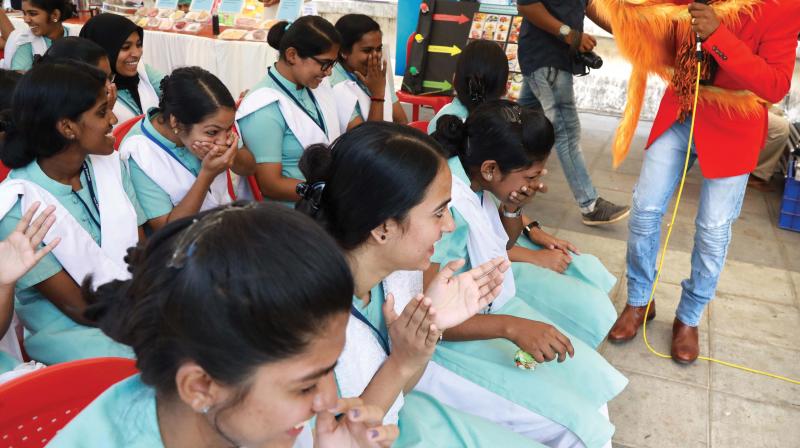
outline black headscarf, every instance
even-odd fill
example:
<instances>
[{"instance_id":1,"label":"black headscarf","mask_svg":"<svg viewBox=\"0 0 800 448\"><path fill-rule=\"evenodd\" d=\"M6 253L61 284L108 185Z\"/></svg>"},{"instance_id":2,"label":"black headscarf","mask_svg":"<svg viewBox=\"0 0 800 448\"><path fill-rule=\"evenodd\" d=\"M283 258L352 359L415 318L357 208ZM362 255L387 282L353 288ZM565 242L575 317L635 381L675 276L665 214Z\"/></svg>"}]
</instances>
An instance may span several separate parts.
<instances>
[{"instance_id":1,"label":"black headscarf","mask_svg":"<svg viewBox=\"0 0 800 448\"><path fill-rule=\"evenodd\" d=\"M142 108L138 92L139 74L129 77L123 76L116 71L117 60L121 47L130 35L135 31L143 40L143 29L128 19L119 15L108 13L102 13L87 21L81 30L79 36L91 40L104 48L107 53L112 72L116 74L115 83L119 90L127 90L131 95L138 106Z\"/></svg>"}]
</instances>

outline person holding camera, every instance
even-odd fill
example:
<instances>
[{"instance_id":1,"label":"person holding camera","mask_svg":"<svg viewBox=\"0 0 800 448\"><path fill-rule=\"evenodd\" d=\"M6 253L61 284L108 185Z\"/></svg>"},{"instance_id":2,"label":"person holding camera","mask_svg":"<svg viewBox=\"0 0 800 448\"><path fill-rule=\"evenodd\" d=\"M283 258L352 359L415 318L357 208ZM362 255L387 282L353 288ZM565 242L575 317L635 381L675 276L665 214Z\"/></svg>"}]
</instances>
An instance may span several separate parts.
<instances>
[{"instance_id":1,"label":"person holding camera","mask_svg":"<svg viewBox=\"0 0 800 448\"><path fill-rule=\"evenodd\" d=\"M540 104L548 118L554 124L556 135L555 148L571 190L581 210L584 224L593 226L613 223L625 218L630 212L630 206L617 205L598 196L588 172L580 146L580 123L575 104L572 75L586 75L589 68L599 68L603 61L592 52L597 43L595 37L583 32L583 21L586 14L596 24L610 32L610 26L595 15L591 0L517 0L518 10L524 19L520 35L518 58L525 78L519 103L524 106L531 107Z\"/></svg>"}]
</instances>

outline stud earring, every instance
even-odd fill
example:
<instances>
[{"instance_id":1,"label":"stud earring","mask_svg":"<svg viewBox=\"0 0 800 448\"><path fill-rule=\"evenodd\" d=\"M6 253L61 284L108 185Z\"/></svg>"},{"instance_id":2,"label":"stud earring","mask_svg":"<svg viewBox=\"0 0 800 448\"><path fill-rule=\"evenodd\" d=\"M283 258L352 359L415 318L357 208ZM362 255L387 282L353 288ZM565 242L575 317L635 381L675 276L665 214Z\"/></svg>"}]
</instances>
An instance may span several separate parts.
<instances>
[{"instance_id":1,"label":"stud earring","mask_svg":"<svg viewBox=\"0 0 800 448\"><path fill-rule=\"evenodd\" d=\"M174 128L173 131L176 136L179 132L180 131L176 128Z\"/></svg>"},{"instance_id":2,"label":"stud earring","mask_svg":"<svg viewBox=\"0 0 800 448\"><path fill-rule=\"evenodd\" d=\"M386 235L384 234L385 235L381 235L381 240L386 240Z\"/></svg>"},{"instance_id":3,"label":"stud earring","mask_svg":"<svg viewBox=\"0 0 800 448\"><path fill-rule=\"evenodd\" d=\"M210 409L208 406L204 406L201 410L201 413L205 415L208 414L208 413Z\"/></svg>"}]
</instances>

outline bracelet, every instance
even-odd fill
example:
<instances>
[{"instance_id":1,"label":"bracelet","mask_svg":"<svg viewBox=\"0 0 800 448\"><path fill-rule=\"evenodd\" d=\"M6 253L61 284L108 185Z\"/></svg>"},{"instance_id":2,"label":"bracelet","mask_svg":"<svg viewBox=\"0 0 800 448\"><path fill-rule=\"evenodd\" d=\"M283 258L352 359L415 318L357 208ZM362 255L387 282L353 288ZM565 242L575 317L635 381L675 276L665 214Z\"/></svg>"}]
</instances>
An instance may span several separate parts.
<instances>
[{"instance_id":1,"label":"bracelet","mask_svg":"<svg viewBox=\"0 0 800 448\"><path fill-rule=\"evenodd\" d=\"M370 100L374 102L378 102L382 103L386 101L385 100L384 98L375 98L371 97Z\"/></svg>"},{"instance_id":2,"label":"bracelet","mask_svg":"<svg viewBox=\"0 0 800 448\"><path fill-rule=\"evenodd\" d=\"M516 211L512 212L507 211L505 205L503 205L502 208L502 215L507 218L518 218L521 216L522 212L522 207L519 207Z\"/></svg>"}]
</instances>

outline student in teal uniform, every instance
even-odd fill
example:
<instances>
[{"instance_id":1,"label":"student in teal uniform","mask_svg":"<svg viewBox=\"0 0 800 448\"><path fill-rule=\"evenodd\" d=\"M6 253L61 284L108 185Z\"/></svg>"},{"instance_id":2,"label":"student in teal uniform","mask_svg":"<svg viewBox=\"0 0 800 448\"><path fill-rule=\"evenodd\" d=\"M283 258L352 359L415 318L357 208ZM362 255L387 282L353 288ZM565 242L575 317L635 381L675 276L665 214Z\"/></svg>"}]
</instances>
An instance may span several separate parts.
<instances>
[{"instance_id":1,"label":"student in teal uniform","mask_svg":"<svg viewBox=\"0 0 800 448\"><path fill-rule=\"evenodd\" d=\"M444 233L454 228L447 206L450 199L450 172L434 140L410 127L384 122L367 122L346 133L329 148L321 144L307 149L301 162L307 181L302 187L303 198L297 207L323 224L345 252L355 281L352 315L348 329L348 345L336 373L340 389L352 390L350 373L376 372L360 382L357 392L366 403L377 405L398 421L401 433L395 447L449 447L540 446L534 442L487 421L455 410L426 395L412 390L428 364L442 329L449 328L472 316L499 292L507 263L493 260L457 276L451 274L464 263L452 262L422 295L413 298L397 313L393 294L386 294L382 281L394 271L423 269L428 266L434 243ZM376 357L368 358L375 343L381 346ZM359 339L354 338L356 328L363 328Z\"/></svg>"},{"instance_id":2,"label":"student in teal uniform","mask_svg":"<svg viewBox=\"0 0 800 448\"><path fill-rule=\"evenodd\" d=\"M72 2L68 0L22 0L23 19L28 26L30 30L19 30L15 32L19 39L15 48L5 48L6 58L10 57L9 69L20 71L27 71L32 67L35 54L42 55L44 49L49 48L54 41L68 35L68 30L62 23L73 16L74 10ZM8 40L15 41L15 37Z\"/></svg>"},{"instance_id":3,"label":"student in teal uniform","mask_svg":"<svg viewBox=\"0 0 800 448\"><path fill-rule=\"evenodd\" d=\"M233 131L235 104L233 97L221 81L211 73L199 67L183 67L176 70L162 81L163 93L159 107L149 110L146 116L131 129L120 146L120 154L127 159L133 185L148 221L148 227L155 230L169 222L202 211L209 195L223 197L222 204L232 201L229 196L228 169L241 176L253 175L255 164L252 154L245 148L238 149L238 137ZM165 181L175 182L175 178L155 164L149 171L141 167L151 165L150 161L159 156L156 152L189 171L188 184L177 186L184 194L177 196L171 192Z\"/></svg>"},{"instance_id":4,"label":"student in teal uniform","mask_svg":"<svg viewBox=\"0 0 800 448\"><path fill-rule=\"evenodd\" d=\"M534 432L520 430L548 446L559 446L569 440L591 447L601 447L610 441L614 428L598 410L622 390L627 381L594 350L615 320L616 313L608 299L593 293L591 285L566 277L557 278L557 287L545 284L540 273L530 263L513 263L513 282L504 285L505 297L494 302L485 312L446 332L444 344L438 348L434 360L447 369L551 421ZM466 267L481 260L482 253L505 253L522 231L521 209L533 196L554 141L553 127L541 112L523 109L511 101L497 100L478 106L463 125L456 116L441 117L435 136L451 156L448 162L454 177L452 212L457 226L437 243L432 265L425 274L428 279L437 274L440 264L457 259L467 259ZM529 353L541 364L558 359L559 363L538 365L533 374L517 369L512 362L512 355L518 347ZM449 388L434 382L426 387L454 396ZM482 414L483 410L464 402L459 409ZM502 202L499 210L488 197L489 192ZM514 424L523 427L528 423L521 420ZM502 419L502 412L492 413Z\"/></svg>"},{"instance_id":5,"label":"student in teal uniform","mask_svg":"<svg viewBox=\"0 0 800 448\"><path fill-rule=\"evenodd\" d=\"M55 208L51 206L47 208L33 221L33 216L39 207L40 203L34 203L32 207L27 210L15 229L6 239L0 242L0 338L9 331L14 331L10 326L14 311L14 290L16 282L31 269L59 243L57 242L41 248L40 245L46 233L55 221L53 214ZM20 361L0 350L0 374L13 369Z\"/></svg>"},{"instance_id":6,"label":"student in teal uniform","mask_svg":"<svg viewBox=\"0 0 800 448\"><path fill-rule=\"evenodd\" d=\"M48 447L91 446L109 448L247 447L292 446L311 418L316 416L315 446L322 448L355 447L389 447L397 434L397 427L381 425L381 411L356 399L337 400L332 371L343 346L353 286L347 264L331 238L307 218L285 207L252 203L237 203L172 222L154 234L147 244L130 253L132 279L108 283L85 299L93 304L87 313L109 337L134 348L139 373L110 387L59 432Z\"/></svg>"},{"instance_id":7,"label":"student in teal uniform","mask_svg":"<svg viewBox=\"0 0 800 448\"><path fill-rule=\"evenodd\" d=\"M507 58L499 46L490 41L476 40L467 45L459 58L454 78L456 97L452 103L441 109L429 124L428 131L431 135L435 131L439 118L448 115L458 116L463 122L477 106L485 102L499 99L505 95L508 75ZM556 238L544 231L538 221L523 216L524 223L527 227L524 237L518 239L516 246L511 249L509 255L512 261L531 263L554 272L578 279L596 287L606 296L617 281L595 256L584 254L579 254L577 248L568 241ZM552 273L542 272L545 277L553 278ZM547 192L543 183L542 193ZM541 217L542 221L546 223L546 217Z\"/></svg>"},{"instance_id":8,"label":"student in teal uniform","mask_svg":"<svg viewBox=\"0 0 800 448\"><path fill-rule=\"evenodd\" d=\"M164 75L154 68L142 62L144 31L128 18L113 13L103 13L89 19L81 29L80 36L94 42L106 50L119 98L114 108L114 112L120 124L147 112L151 108L157 106L161 95L161 81Z\"/></svg>"},{"instance_id":9,"label":"student in teal uniform","mask_svg":"<svg viewBox=\"0 0 800 448\"><path fill-rule=\"evenodd\" d=\"M112 127L116 120L108 104L105 73L91 66L76 62L37 65L24 76L16 88L12 102L12 122L3 122L7 133L0 155L2 162L12 169L7 179L28 181L51 194L97 245L103 244L100 235L117 230L107 226L103 232L99 211L105 207L119 207L131 216L131 234L118 235L122 239L134 242L144 237L141 225L146 220L124 167L120 162L119 195L128 199L129 204L99 203L98 198L104 195L96 189L99 179L90 156L103 155L114 157ZM82 316L87 304L81 295L79 282L73 279L53 253L48 255L16 283L16 310L26 328L25 347L31 358L46 364L99 356L132 356L130 349L107 338ZM0 221L0 239L14 231L22 217L19 200Z\"/></svg>"},{"instance_id":10,"label":"student in teal uniform","mask_svg":"<svg viewBox=\"0 0 800 448\"><path fill-rule=\"evenodd\" d=\"M279 59L267 72L263 79L250 89L240 108L240 112L252 102L256 102L253 112L243 117L237 115L237 121L244 144L251 150L257 163L256 174L258 185L264 197L292 206L299 198L295 188L303 179L298 163L305 148L315 143L331 143L340 133L338 116L327 80L339 56L340 36L331 23L318 16L304 16L290 24L283 21L273 25L268 36L268 43L280 53ZM257 96L266 89L286 100L287 107L294 108L292 113L304 116L291 118L285 116L279 100L260 101ZM305 120L302 129L292 129L291 124L298 119Z\"/></svg>"},{"instance_id":11,"label":"student in teal uniform","mask_svg":"<svg viewBox=\"0 0 800 448\"><path fill-rule=\"evenodd\" d=\"M387 76L387 63L383 59L383 35L379 24L367 15L359 14L348 14L343 16L336 22L335 27L342 39L339 61L334 68L331 77L331 84L335 86L342 82L353 81L370 99L369 110L361 110L361 105L357 101L355 107L360 120L355 120L355 124L365 121L390 121L400 124L408 124L408 119ZM385 116L385 110L391 110L391 116ZM386 108L387 93L391 104Z\"/></svg>"}]
</instances>

